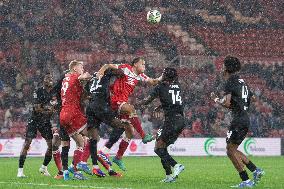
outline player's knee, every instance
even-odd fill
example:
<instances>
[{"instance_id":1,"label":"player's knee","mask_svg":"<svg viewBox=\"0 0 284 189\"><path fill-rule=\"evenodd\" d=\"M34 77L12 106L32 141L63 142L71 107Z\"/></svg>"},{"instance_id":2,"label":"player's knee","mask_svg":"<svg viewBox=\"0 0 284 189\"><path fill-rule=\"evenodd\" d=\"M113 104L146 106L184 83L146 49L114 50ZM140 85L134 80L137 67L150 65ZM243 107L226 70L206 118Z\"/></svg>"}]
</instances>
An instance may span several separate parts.
<instances>
[{"instance_id":1,"label":"player's knee","mask_svg":"<svg viewBox=\"0 0 284 189\"><path fill-rule=\"evenodd\" d=\"M23 148L24 151L28 151L30 147L30 144L25 144Z\"/></svg>"},{"instance_id":2,"label":"player's knee","mask_svg":"<svg viewBox=\"0 0 284 189\"><path fill-rule=\"evenodd\" d=\"M128 136L128 138L132 139L134 135L133 130L131 128L131 132L129 132L127 136Z\"/></svg>"},{"instance_id":3,"label":"player's knee","mask_svg":"<svg viewBox=\"0 0 284 189\"><path fill-rule=\"evenodd\" d=\"M84 141L76 141L76 147L79 148L84 148Z\"/></svg>"},{"instance_id":4,"label":"player's knee","mask_svg":"<svg viewBox=\"0 0 284 189\"><path fill-rule=\"evenodd\" d=\"M28 150L31 144L32 140L33 139L25 139L24 148L26 150Z\"/></svg>"},{"instance_id":5,"label":"player's knee","mask_svg":"<svg viewBox=\"0 0 284 189\"><path fill-rule=\"evenodd\" d=\"M127 138L132 139L133 137L134 132L133 127L129 125L130 126L125 127L125 134Z\"/></svg>"},{"instance_id":6,"label":"player's knee","mask_svg":"<svg viewBox=\"0 0 284 189\"><path fill-rule=\"evenodd\" d=\"M88 135L90 139L93 139L98 141L100 138L98 131L96 128L92 128L88 131Z\"/></svg>"},{"instance_id":7,"label":"player's knee","mask_svg":"<svg viewBox=\"0 0 284 189\"><path fill-rule=\"evenodd\" d=\"M125 134L128 139L132 139L133 137L133 133L131 132L126 132Z\"/></svg>"},{"instance_id":8,"label":"player's knee","mask_svg":"<svg viewBox=\"0 0 284 189\"><path fill-rule=\"evenodd\" d=\"M160 158L163 154L164 149L162 148L155 148L154 151Z\"/></svg>"},{"instance_id":9,"label":"player's knee","mask_svg":"<svg viewBox=\"0 0 284 189\"><path fill-rule=\"evenodd\" d=\"M226 152L228 156L232 156L234 152L234 150L231 146L227 146L226 148Z\"/></svg>"},{"instance_id":10,"label":"player's knee","mask_svg":"<svg viewBox=\"0 0 284 189\"><path fill-rule=\"evenodd\" d=\"M62 148L63 147L69 147L70 149L70 141L61 141Z\"/></svg>"},{"instance_id":11,"label":"player's knee","mask_svg":"<svg viewBox=\"0 0 284 189\"><path fill-rule=\"evenodd\" d=\"M134 113L135 113L135 109L134 106L133 106L129 104L124 104L121 109L121 113L124 114L130 115Z\"/></svg>"},{"instance_id":12,"label":"player's knee","mask_svg":"<svg viewBox=\"0 0 284 189\"><path fill-rule=\"evenodd\" d=\"M52 149L52 145L48 145L47 150L48 151L52 151L53 147Z\"/></svg>"}]
</instances>

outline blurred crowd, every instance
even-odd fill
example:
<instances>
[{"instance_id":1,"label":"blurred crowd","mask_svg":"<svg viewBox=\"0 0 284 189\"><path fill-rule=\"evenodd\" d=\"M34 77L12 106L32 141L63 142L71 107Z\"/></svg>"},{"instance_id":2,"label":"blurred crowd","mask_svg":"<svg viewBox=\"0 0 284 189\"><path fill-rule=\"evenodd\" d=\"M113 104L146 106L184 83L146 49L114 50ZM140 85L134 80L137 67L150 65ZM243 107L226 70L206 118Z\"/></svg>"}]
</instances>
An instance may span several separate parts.
<instances>
[{"instance_id":1,"label":"blurred crowd","mask_svg":"<svg viewBox=\"0 0 284 189\"><path fill-rule=\"evenodd\" d=\"M52 0L48 1L26 0L13 1L9 0L0 1L0 132L0 137L24 136L25 126L32 107L32 92L40 86L44 74L48 72L53 74L55 81L59 79L70 59L77 58L87 62L87 70L95 71L104 63L126 63L136 56L144 56L149 64L147 68L147 74L152 77L159 76L165 65L180 66L179 59L173 59L180 55L200 55L204 57L224 55L229 53L240 57L245 64L241 74L258 97L258 101L251 106L251 136L260 137L284 137L284 112L283 108L284 100L283 61L275 61L275 58L283 58L283 45L275 45L283 36L283 20L279 19L280 10L281 6L276 2L256 1L252 3L244 0L234 1L197 1L193 0L173 1L166 0L148 1L140 0L136 1L114 0L93 1L89 0L82 1ZM185 113L188 125L180 137L195 137L226 136L226 129L230 123L231 117L228 111L216 106L208 97L211 91L221 92L223 82L218 68L218 64L214 61L201 64L185 60L179 70L181 82L185 90ZM155 103L143 112L139 112L145 131L155 133L162 124L164 113L153 111L159 102ZM161 25L148 25L145 19L147 10L151 8L158 8L163 14ZM263 30L268 28L280 37L272 40L257 36L250 40L250 34L243 41L238 34L248 28L253 28L259 35L265 37L269 32ZM133 102L146 96L150 88L139 88L132 99ZM217 37L205 32L220 33L219 30L224 32ZM265 62L254 61L259 54ZM238 43L232 43L234 36L238 38ZM267 41L262 47L257 45L264 42L259 39ZM251 57L243 57L243 53L251 54ZM103 136L108 137L108 132L101 132Z\"/></svg>"},{"instance_id":2,"label":"blurred crowd","mask_svg":"<svg viewBox=\"0 0 284 189\"><path fill-rule=\"evenodd\" d=\"M222 93L222 86L224 82L220 72L215 71L213 64L209 67L193 68L185 68L179 69L180 81L184 89L185 93L184 99L186 123L187 127L180 137L225 137L227 129L231 120L231 115L229 111L218 106L209 99L210 92L214 91L218 93ZM2 137L23 136L25 130L25 126L32 109L32 92L40 86L43 76L47 72L38 68L28 69L32 73L29 73L25 70L14 67L1 69L1 81L2 85L0 91L1 98L0 105L0 125L1 131L0 133ZM252 103L250 111L251 113L250 119L251 123L250 135L256 137L283 137L284 132L283 125L284 116L283 102L278 99L269 99L260 88L264 87L268 90L272 90L283 91L283 67L278 65L265 67L258 64L246 64L243 68L241 75L246 79L250 86L250 75L255 75L256 66L259 70L259 78L266 82L266 86L259 86L252 85L251 89L258 98L257 102ZM150 133L155 133L163 123L163 112L153 110L160 104L156 100L151 106L142 112L138 110L142 123L144 129ZM131 99L133 104L147 96L152 87L142 87L137 89L135 94ZM160 75L162 71L162 67L155 67L146 71L154 78ZM108 137L109 131L104 125L101 133L103 137ZM276 81L274 77L270 77L272 73L280 75ZM48 68L48 72L54 70L60 72L55 68ZM57 124L54 118L53 125Z\"/></svg>"}]
</instances>

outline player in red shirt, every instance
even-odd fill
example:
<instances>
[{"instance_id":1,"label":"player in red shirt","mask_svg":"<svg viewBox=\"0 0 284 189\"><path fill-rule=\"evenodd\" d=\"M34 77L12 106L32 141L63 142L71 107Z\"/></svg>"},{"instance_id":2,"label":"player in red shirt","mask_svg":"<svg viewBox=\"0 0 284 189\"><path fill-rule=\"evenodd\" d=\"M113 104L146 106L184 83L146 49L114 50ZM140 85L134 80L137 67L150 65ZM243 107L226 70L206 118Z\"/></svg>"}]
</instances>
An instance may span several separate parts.
<instances>
[{"instance_id":1,"label":"player in red shirt","mask_svg":"<svg viewBox=\"0 0 284 189\"><path fill-rule=\"evenodd\" d=\"M114 81L113 85L110 87L111 95L111 105L112 109L118 112L120 116L120 118L126 120L131 123L136 130L140 135L144 144L152 140L152 136L149 134L145 134L142 128L141 123L136 113L134 106L128 103L129 96L133 93L134 89L139 83L144 82L153 85L157 84L161 78L153 79L144 74L145 68L145 60L139 56L132 61L131 65L127 64L115 65L111 64L107 64L97 73L102 75L107 68L111 68L122 69L124 73L124 77L118 78ZM131 139L124 136L119 146L119 150L113 160L113 162L117 164L122 170L125 170L125 167L121 159L128 146ZM105 146L99 153L99 157L109 162L108 158L109 149Z\"/></svg>"},{"instance_id":2,"label":"player in red shirt","mask_svg":"<svg viewBox=\"0 0 284 189\"><path fill-rule=\"evenodd\" d=\"M61 94L62 104L62 108L60 114L60 123L65 129L69 136L73 138L76 143L77 148L74 152L73 160L75 172L73 178L81 180L85 179L83 175L77 170L77 168L84 171L90 170L87 165L81 162L83 153L84 144L84 140L82 135L87 136L87 120L84 114L81 109L81 97L83 93L83 87L82 82L91 78L91 76L88 72L84 72L83 62L74 60L69 63L69 73L66 74L62 82ZM63 170L64 178L69 178L68 170Z\"/></svg>"}]
</instances>

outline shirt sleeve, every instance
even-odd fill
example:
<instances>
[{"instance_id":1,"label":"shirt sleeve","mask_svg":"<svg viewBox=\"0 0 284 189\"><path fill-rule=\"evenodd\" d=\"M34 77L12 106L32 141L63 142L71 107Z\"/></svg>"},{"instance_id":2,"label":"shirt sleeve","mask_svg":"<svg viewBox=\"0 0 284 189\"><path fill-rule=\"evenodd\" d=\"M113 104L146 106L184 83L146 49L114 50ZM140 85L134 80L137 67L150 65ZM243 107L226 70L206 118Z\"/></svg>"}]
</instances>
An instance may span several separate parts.
<instances>
[{"instance_id":1,"label":"shirt sleeve","mask_svg":"<svg viewBox=\"0 0 284 189\"><path fill-rule=\"evenodd\" d=\"M225 95L230 94L233 92L233 84L232 80L228 80L225 84L225 85L224 89Z\"/></svg>"},{"instance_id":2,"label":"shirt sleeve","mask_svg":"<svg viewBox=\"0 0 284 189\"><path fill-rule=\"evenodd\" d=\"M142 73L143 74L139 74L139 77L142 82L146 82L149 78L146 74Z\"/></svg>"},{"instance_id":3,"label":"shirt sleeve","mask_svg":"<svg viewBox=\"0 0 284 189\"><path fill-rule=\"evenodd\" d=\"M120 69L127 69L125 68L130 69L131 69L131 66L127 64L121 64L117 65L117 68Z\"/></svg>"}]
</instances>

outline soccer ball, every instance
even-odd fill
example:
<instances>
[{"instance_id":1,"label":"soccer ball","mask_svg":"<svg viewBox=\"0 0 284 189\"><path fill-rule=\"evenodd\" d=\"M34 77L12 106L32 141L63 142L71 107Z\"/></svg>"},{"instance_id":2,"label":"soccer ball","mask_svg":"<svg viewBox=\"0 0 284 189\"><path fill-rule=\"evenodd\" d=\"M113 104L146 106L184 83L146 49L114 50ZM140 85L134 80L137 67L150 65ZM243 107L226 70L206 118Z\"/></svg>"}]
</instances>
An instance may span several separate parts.
<instances>
[{"instance_id":1,"label":"soccer ball","mask_svg":"<svg viewBox=\"0 0 284 189\"><path fill-rule=\"evenodd\" d=\"M150 10L149 12L148 10L147 17L147 21L152 24L155 24L160 22L162 14L161 16L161 13L157 10Z\"/></svg>"}]
</instances>

